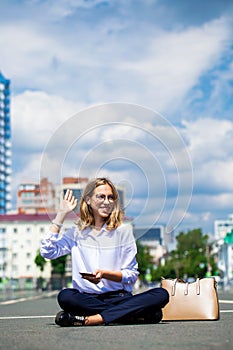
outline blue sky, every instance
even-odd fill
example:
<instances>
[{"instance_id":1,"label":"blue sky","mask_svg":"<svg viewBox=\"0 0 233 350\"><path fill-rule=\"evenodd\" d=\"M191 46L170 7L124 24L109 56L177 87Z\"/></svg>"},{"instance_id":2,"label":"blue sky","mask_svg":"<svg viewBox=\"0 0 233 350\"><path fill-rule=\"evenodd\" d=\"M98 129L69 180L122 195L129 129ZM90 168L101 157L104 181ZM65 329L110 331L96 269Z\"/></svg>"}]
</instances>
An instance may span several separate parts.
<instances>
[{"instance_id":1,"label":"blue sky","mask_svg":"<svg viewBox=\"0 0 233 350\"><path fill-rule=\"evenodd\" d=\"M190 1L182 0L114 0L110 1L56 0L9 1L1 0L0 38L0 71L11 80L12 149L13 155L12 191L14 199L18 183L29 180L39 181L41 174L53 177L55 169L60 166L59 174L77 176L109 175L116 182L127 187L127 214L135 216L137 225L148 225L168 222L171 217L171 222L178 231L202 226L204 232L213 232L214 219L227 217L233 210L232 200L233 196L233 59L233 1L215 0ZM42 169L45 159L51 165Z\"/></svg>"}]
</instances>

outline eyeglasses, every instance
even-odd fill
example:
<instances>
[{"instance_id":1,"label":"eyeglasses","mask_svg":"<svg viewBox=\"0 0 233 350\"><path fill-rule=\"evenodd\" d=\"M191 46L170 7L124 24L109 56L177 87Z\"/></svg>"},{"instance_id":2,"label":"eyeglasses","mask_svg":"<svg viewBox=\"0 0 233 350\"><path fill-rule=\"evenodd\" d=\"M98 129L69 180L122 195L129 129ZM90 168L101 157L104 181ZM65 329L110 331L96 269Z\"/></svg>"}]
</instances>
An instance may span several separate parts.
<instances>
[{"instance_id":1,"label":"eyeglasses","mask_svg":"<svg viewBox=\"0 0 233 350\"><path fill-rule=\"evenodd\" d=\"M107 199L109 203L113 203L115 200L114 196L113 195L109 195L107 196L103 194L96 194L96 201L100 203L104 202L106 199Z\"/></svg>"}]
</instances>

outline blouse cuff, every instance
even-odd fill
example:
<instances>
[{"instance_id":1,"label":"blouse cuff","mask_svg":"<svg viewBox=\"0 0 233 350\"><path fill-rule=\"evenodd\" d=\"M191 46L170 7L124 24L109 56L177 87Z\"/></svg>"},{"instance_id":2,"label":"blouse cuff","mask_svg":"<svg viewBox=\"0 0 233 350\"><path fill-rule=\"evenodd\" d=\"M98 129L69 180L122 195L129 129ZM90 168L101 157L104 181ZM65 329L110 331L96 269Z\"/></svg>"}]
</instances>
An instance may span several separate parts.
<instances>
[{"instance_id":1,"label":"blouse cuff","mask_svg":"<svg viewBox=\"0 0 233 350\"><path fill-rule=\"evenodd\" d=\"M126 272L128 271L122 270L121 269L122 275L122 283L125 284L131 284L131 276L128 276L130 275Z\"/></svg>"},{"instance_id":2,"label":"blouse cuff","mask_svg":"<svg viewBox=\"0 0 233 350\"><path fill-rule=\"evenodd\" d=\"M45 239L50 240L50 241L54 239L55 240L57 240L59 233L58 231L57 233L50 231L49 230L45 237Z\"/></svg>"}]
</instances>

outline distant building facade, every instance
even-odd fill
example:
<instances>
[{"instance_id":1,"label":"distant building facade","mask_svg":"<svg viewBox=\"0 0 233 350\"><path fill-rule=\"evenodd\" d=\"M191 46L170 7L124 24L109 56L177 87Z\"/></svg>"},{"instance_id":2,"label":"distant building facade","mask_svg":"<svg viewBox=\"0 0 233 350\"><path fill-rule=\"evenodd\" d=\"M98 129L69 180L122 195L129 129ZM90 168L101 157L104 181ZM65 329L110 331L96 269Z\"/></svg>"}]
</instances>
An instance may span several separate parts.
<instances>
[{"instance_id":1,"label":"distant building facade","mask_svg":"<svg viewBox=\"0 0 233 350\"><path fill-rule=\"evenodd\" d=\"M214 229L215 247L217 247L218 253L218 267L221 273L224 283L225 288L229 283L233 282L233 214L231 214L225 219L219 220L215 220L214 225Z\"/></svg>"},{"instance_id":2,"label":"distant building facade","mask_svg":"<svg viewBox=\"0 0 233 350\"><path fill-rule=\"evenodd\" d=\"M11 135L10 112L10 80L5 78L0 71L0 214L4 214L11 209Z\"/></svg>"},{"instance_id":3,"label":"distant building facade","mask_svg":"<svg viewBox=\"0 0 233 350\"><path fill-rule=\"evenodd\" d=\"M55 212L55 190L53 184L49 182L47 178L42 178L40 183L32 182L25 182L20 184L18 188L17 199L17 209L19 214L31 214L48 213Z\"/></svg>"},{"instance_id":4,"label":"distant building facade","mask_svg":"<svg viewBox=\"0 0 233 350\"><path fill-rule=\"evenodd\" d=\"M162 258L166 251L165 240L164 241L165 233L165 226L160 225L160 226L148 228L134 228L134 233L135 239L139 241L142 245L148 247L151 255L152 255L154 265L158 265L161 258Z\"/></svg>"},{"instance_id":5,"label":"distant building facade","mask_svg":"<svg viewBox=\"0 0 233 350\"><path fill-rule=\"evenodd\" d=\"M61 192L64 196L65 192L69 189L72 190L74 196L78 199L78 203L80 204L82 193L87 184L89 179L85 177L86 178L78 177L64 177L62 183L62 184L57 185L55 189L55 205L56 211L57 211L59 207Z\"/></svg>"},{"instance_id":6,"label":"distant building facade","mask_svg":"<svg viewBox=\"0 0 233 350\"><path fill-rule=\"evenodd\" d=\"M214 223L214 236L216 240L220 239L224 239L227 233L229 233L233 228L233 214L230 214L227 219L215 220Z\"/></svg>"},{"instance_id":7,"label":"distant building facade","mask_svg":"<svg viewBox=\"0 0 233 350\"><path fill-rule=\"evenodd\" d=\"M0 280L4 280L8 281L6 287L13 287L21 289L29 288L35 288L38 277L42 277L47 281L49 281L51 277L51 265L49 260L46 264L43 272L37 267L34 261L40 247L42 239L43 239L48 231L51 224L50 219L47 214L9 214L7 215L1 215L0 220ZM68 218L64 224L64 230L67 230L69 227L74 226L74 222L73 218ZM71 275L71 268L69 268L68 274Z\"/></svg>"}]
</instances>

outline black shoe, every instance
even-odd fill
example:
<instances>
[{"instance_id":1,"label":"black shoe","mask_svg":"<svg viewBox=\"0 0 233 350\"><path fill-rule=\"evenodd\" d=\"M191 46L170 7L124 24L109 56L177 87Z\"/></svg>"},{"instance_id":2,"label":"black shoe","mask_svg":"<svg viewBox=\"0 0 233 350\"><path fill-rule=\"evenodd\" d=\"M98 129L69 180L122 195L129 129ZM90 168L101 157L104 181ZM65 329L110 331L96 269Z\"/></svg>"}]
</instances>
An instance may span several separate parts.
<instances>
[{"instance_id":1,"label":"black shoe","mask_svg":"<svg viewBox=\"0 0 233 350\"><path fill-rule=\"evenodd\" d=\"M159 323L162 319L163 318L163 314L161 309L159 309L152 313L147 315L147 316L144 317L144 323L148 323L153 324Z\"/></svg>"},{"instance_id":2,"label":"black shoe","mask_svg":"<svg viewBox=\"0 0 233 350\"><path fill-rule=\"evenodd\" d=\"M84 326L85 324L85 317L83 316L75 316L70 314L63 311L59 311L61 312L58 312L55 318L55 323L60 326L63 327L80 326Z\"/></svg>"}]
</instances>

